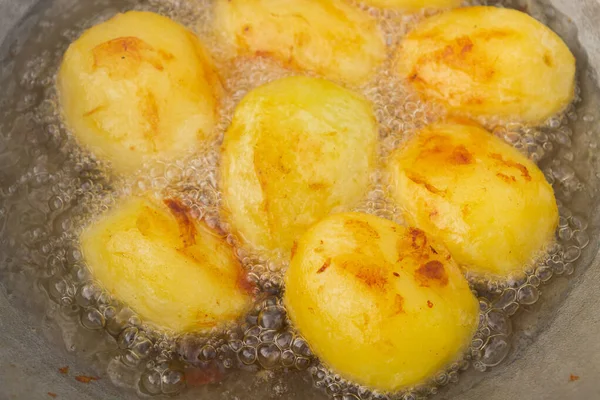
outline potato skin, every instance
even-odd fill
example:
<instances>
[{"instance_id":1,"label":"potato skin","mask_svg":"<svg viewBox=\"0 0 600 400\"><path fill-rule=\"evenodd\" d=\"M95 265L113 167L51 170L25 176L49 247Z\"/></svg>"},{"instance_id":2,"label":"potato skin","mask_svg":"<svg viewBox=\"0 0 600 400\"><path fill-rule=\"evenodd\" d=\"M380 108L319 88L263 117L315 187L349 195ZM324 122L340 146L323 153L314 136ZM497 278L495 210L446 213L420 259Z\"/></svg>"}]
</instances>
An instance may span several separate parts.
<instances>
[{"instance_id":1,"label":"potato skin","mask_svg":"<svg viewBox=\"0 0 600 400\"><path fill-rule=\"evenodd\" d=\"M392 155L388 166L392 181L392 195L402 209L408 223L423 230L434 239L444 243L458 263L467 270L477 275L504 278L510 275L521 275L524 268L534 260L553 240L558 221L558 209L552 188L536 165L512 147L475 124L448 122L428 126Z\"/></svg>"},{"instance_id":2,"label":"potato skin","mask_svg":"<svg viewBox=\"0 0 600 400\"><path fill-rule=\"evenodd\" d=\"M377 124L370 104L360 96L326 80L303 77L291 77L276 81L253 90L238 105L232 122L225 135L222 152L220 186L222 192L225 218L232 226L232 230L256 248L269 252L278 251L289 254L293 241L311 225L332 212L348 210L360 201L368 192L369 176L376 162Z\"/></svg>"},{"instance_id":3,"label":"potato skin","mask_svg":"<svg viewBox=\"0 0 600 400\"><path fill-rule=\"evenodd\" d=\"M226 41L235 46L240 54L255 56L270 56L294 68L313 71L333 80L360 83L368 79L375 69L386 58L386 50L383 36L376 23L368 14L340 0L217 0L215 7L215 30L222 32Z\"/></svg>"},{"instance_id":4,"label":"potato skin","mask_svg":"<svg viewBox=\"0 0 600 400\"><path fill-rule=\"evenodd\" d=\"M127 304L148 322L172 331L181 332L212 328L223 322L235 320L244 314L250 306L251 297L244 288L242 267L223 237L209 228L203 222L193 221L179 201L167 199L162 205L145 199L134 197L125 200L88 227L81 236L81 243L84 256L93 276L114 296Z\"/></svg>"},{"instance_id":5,"label":"potato skin","mask_svg":"<svg viewBox=\"0 0 600 400\"><path fill-rule=\"evenodd\" d=\"M575 58L559 36L529 15L515 10L492 7L469 7L457 9L426 19L407 35L400 46L397 55L397 70L401 77L409 81L425 99L434 100L444 105L451 113L475 116L495 116L534 123L541 122L564 109L573 100L575 83Z\"/></svg>"},{"instance_id":6,"label":"potato skin","mask_svg":"<svg viewBox=\"0 0 600 400\"><path fill-rule=\"evenodd\" d=\"M421 230L400 226L390 221L366 214L350 213L329 216L309 229L300 239L285 278L286 288L284 298L291 320L319 358L344 378L383 391L397 391L412 385L423 383L454 361L466 350L478 325L479 305L460 270L445 249L430 241Z\"/></svg>"},{"instance_id":7,"label":"potato skin","mask_svg":"<svg viewBox=\"0 0 600 400\"><path fill-rule=\"evenodd\" d=\"M180 25L165 17L153 13L132 11L117 16L88 30L70 46L64 56L58 76L60 101L65 121L81 144L88 147L100 157L110 161L116 172L127 174L141 167L144 161L160 158L171 159L182 156L199 147L202 140L212 140L218 101L222 88L211 59L195 35Z\"/></svg>"},{"instance_id":8,"label":"potato skin","mask_svg":"<svg viewBox=\"0 0 600 400\"><path fill-rule=\"evenodd\" d=\"M413 12L422 9L427 9L448 8L461 6L462 0L363 0L363 3L371 6L392 9L399 9L405 11Z\"/></svg>"}]
</instances>

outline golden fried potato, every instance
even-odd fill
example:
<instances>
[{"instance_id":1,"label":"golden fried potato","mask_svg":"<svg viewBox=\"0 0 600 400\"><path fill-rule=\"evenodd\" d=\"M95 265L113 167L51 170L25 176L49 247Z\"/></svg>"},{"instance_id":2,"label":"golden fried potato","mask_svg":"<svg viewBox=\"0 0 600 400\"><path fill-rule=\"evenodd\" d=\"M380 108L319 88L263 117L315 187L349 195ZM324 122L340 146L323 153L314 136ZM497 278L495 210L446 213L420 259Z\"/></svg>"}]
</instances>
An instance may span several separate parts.
<instances>
[{"instance_id":1,"label":"golden fried potato","mask_svg":"<svg viewBox=\"0 0 600 400\"><path fill-rule=\"evenodd\" d=\"M350 213L330 216L313 226L301 237L285 278L286 288L284 298L291 320L319 358L346 379L384 391L396 391L425 381L459 358L468 346L478 325L479 306L465 279L445 248L433 243L418 229L402 227L390 221L366 214Z\"/></svg>"},{"instance_id":2,"label":"golden fried potato","mask_svg":"<svg viewBox=\"0 0 600 400\"><path fill-rule=\"evenodd\" d=\"M271 56L283 63L292 67L314 71L330 79L359 83L367 79L387 56L383 36L374 20L363 11L347 4L342 0L217 0L215 8L215 28L223 33L224 39L237 48L240 54L249 55Z\"/></svg>"},{"instance_id":3,"label":"golden fried potato","mask_svg":"<svg viewBox=\"0 0 600 400\"><path fill-rule=\"evenodd\" d=\"M221 186L226 217L235 231L254 247L269 251L279 250L289 254L293 242L305 229L331 212L350 209L367 194L369 182L369 176L375 163L378 130L371 106L365 99L326 80L303 77L291 77L276 81L251 91L237 107L232 123L225 135L221 168Z\"/></svg>"},{"instance_id":4,"label":"golden fried potato","mask_svg":"<svg viewBox=\"0 0 600 400\"><path fill-rule=\"evenodd\" d=\"M432 9L458 7L462 4L462 0L362 0L362 2L370 6L393 9L399 9L405 11L413 12L422 9Z\"/></svg>"},{"instance_id":5,"label":"golden fried potato","mask_svg":"<svg viewBox=\"0 0 600 400\"><path fill-rule=\"evenodd\" d=\"M118 173L129 173L141 167L144 161L160 158L173 159L196 149L204 139L211 139L216 121L217 105L222 88L209 56L194 34L167 18L153 13L132 11L115 17L90 29L71 45L64 56L58 77L60 101L66 122L81 144L88 147L100 157L110 161Z\"/></svg>"},{"instance_id":6,"label":"golden fried potato","mask_svg":"<svg viewBox=\"0 0 600 400\"><path fill-rule=\"evenodd\" d=\"M445 244L457 262L467 270L479 275L502 277L521 274L526 265L533 261L553 240L558 221L558 212L553 190L538 167L515 149L475 124L450 122L433 125L426 128L393 155L389 164L389 170L392 178L393 196L403 210L408 223L423 230L433 238Z\"/></svg>"},{"instance_id":7,"label":"golden fried potato","mask_svg":"<svg viewBox=\"0 0 600 400\"><path fill-rule=\"evenodd\" d=\"M243 272L240 264L222 236L213 231L202 222L193 220L184 206L175 200L169 199L160 205L141 198L132 198L124 201L85 230L81 237L82 250L86 261L94 277L116 297L127 304L145 319L163 328L179 332L214 327L220 323L237 319L249 308L251 299L244 287Z\"/></svg>"},{"instance_id":8,"label":"golden fried potato","mask_svg":"<svg viewBox=\"0 0 600 400\"><path fill-rule=\"evenodd\" d=\"M400 76L408 80L425 99L435 100L444 105L451 112L476 116L497 116L531 122L540 122L564 109L574 97L575 75L575 58L559 36L538 21L524 13L515 10L492 7L470 7L457 9L426 19L407 35L401 44L397 56L397 70Z\"/></svg>"}]
</instances>

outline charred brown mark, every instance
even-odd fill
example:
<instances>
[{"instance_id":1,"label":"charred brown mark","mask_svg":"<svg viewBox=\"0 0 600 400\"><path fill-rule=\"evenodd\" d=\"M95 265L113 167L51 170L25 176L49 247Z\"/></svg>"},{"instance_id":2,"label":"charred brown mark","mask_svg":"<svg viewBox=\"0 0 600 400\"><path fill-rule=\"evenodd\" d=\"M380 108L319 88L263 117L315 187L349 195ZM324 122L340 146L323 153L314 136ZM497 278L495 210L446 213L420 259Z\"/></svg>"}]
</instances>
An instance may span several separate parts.
<instances>
[{"instance_id":1,"label":"charred brown mark","mask_svg":"<svg viewBox=\"0 0 600 400\"><path fill-rule=\"evenodd\" d=\"M434 306L432 302L428 300L427 302L427 306L430 308L434 308L432 307Z\"/></svg>"},{"instance_id":2,"label":"charred brown mark","mask_svg":"<svg viewBox=\"0 0 600 400\"><path fill-rule=\"evenodd\" d=\"M108 107L105 105L100 105L87 112L83 114L84 117L88 117L93 115L106 109Z\"/></svg>"},{"instance_id":3,"label":"charred brown mark","mask_svg":"<svg viewBox=\"0 0 600 400\"><path fill-rule=\"evenodd\" d=\"M460 165L465 165L472 164L474 160L473 156L464 146L460 145L455 147L449 156L448 160L451 164Z\"/></svg>"},{"instance_id":4,"label":"charred brown mark","mask_svg":"<svg viewBox=\"0 0 600 400\"><path fill-rule=\"evenodd\" d=\"M442 286L446 286L448 283L448 277L445 269L442 263L436 260L434 260L426 263L416 270L416 276L422 286L429 286L430 282L435 282Z\"/></svg>"},{"instance_id":5,"label":"charred brown mark","mask_svg":"<svg viewBox=\"0 0 600 400\"><path fill-rule=\"evenodd\" d=\"M407 178L416 184L425 187L425 189L433 194L443 197L447 194L445 190L441 190L430 184L423 178L411 173L407 173Z\"/></svg>"},{"instance_id":6,"label":"charred brown mark","mask_svg":"<svg viewBox=\"0 0 600 400\"><path fill-rule=\"evenodd\" d=\"M393 272L393 275L396 277L400 277L400 274L396 272Z\"/></svg>"},{"instance_id":7,"label":"charred brown mark","mask_svg":"<svg viewBox=\"0 0 600 400\"><path fill-rule=\"evenodd\" d=\"M383 290L387 284L388 280L381 269L373 266L367 266L367 267L360 269L355 275L360 281L370 288L374 289Z\"/></svg>"},{"instance_id":8,"label":"charred brown mark","mask_svg":"<svg viewBox=\"0 0 600 400\"><path fill-rule=\"evenodd\" d=\"M344 221L344 226L349 230L356 234L367 236L368 238L375 239L379 239L380 237L379 232L369 224L364 221L353 219Z\"/></svg>"},{"instance_id":9,"label":"charred brown mark","mask_svg":"<svg viewBox=\"0 0 600 400\"><path fill-rule=\"evenodd\" d=\"M513 176L509 176L502 173L497 173L496 176L505 182L511 184L509 183L514 183L516 182L516 178Z\"/></svg>"},{"instance_id":10,"label":"charred brown mark","mask_svg":"<svg viewBox=\"0 0 600 400\"><path fill-rule=\"evenodd\" d=\"M508 167L517 169L521 174L522 177L527 181L531 181L532 179L527 168L523 165L519 163L508 160L505 160L501 154L493 153L489 157Z\"/></svg>"},{"instance_id":11,"label":"charred brown mark","mask_svg":"<svg viewBox=\"0 0 600 400\"><path fill-rule=\"evenodd\" d=\"M430 158L434 161L439 159L444 161L451 165L468 165L474 163L474 156L465 146L460 144L458 145L454 144L452 138L444 135L431 134L423 138L422 143L422 149L419 156L420 159ZM466 124L473 125L472 121Z\"/></svg>"},{"instance_id":12,"label":"charred brown mark","mask_svg":"<svg viewBox=\"0 0 600 400\"><path fill-rule=\"evenodd\" d=\"M411 245L413 249L418 250L422 249L426 246L427 242L427 239L425 234L422 230L415 228L409 228L408 232L411 240Z\"/></svg>"},{"instance_id":13,"label":"charred brown mark","mask_svg":"<svg viewBox=\"0 0 600 400\"><path fill-rule=\"evenodd\" d=\"M332 261L331 258L327 258L323 265L320 268L317 272L317 274L319 274L325 272L329 266L330 266Z\"/></svg>"},{"instance_id":14,"label":"charred brown mark","mask_svg":"<svg viewBox=\"0 0 600 400\"><path fill-rule=\"evenodd\" d=\"M193 221L190 217L187 208L176 199L166 199L164 202L169 209L171 213L175 218L178 224L181 237L186 248L196 244L196 237L197 231Z\"/></svg>"},{"instance_id":15,"label":"charred brown mark","mask_svg":"<svg viewBox=\"0 0 600 400\"><path fill-rule=\"evenodd\" d=\"M373 255L366 256L357 254L347 255L336 257L335 262L336 268L354 277L359 282L371 290L380 292L385 290L388 283L389 274L393 267L384 261L378 262L380 256L375 256L378 260L373 260Z\"/></svg>"},{"instance_id":16,"label":"charred brown mark","mask_svg":"<svg viewBox=\"0 0 600 400\"><path fill-rule=\"evenodd\" d=\"M75 379L76 380L81 383L88 384L92 382L93 381L97 381L101 378L97 377L93 377L91 376L79 375L81 376L76 376Z\"/></svg>"},{"instance_id":17,"label":"charred brown mark","mask_svg":"<svg viewBox=\"0 0 600 400\"><path fill-rule=\"evenodd\" d=\"M430 247L430 251L431 249L432 253L437 255L438 253L431 245Z\"/></svg>"}]
</instances>

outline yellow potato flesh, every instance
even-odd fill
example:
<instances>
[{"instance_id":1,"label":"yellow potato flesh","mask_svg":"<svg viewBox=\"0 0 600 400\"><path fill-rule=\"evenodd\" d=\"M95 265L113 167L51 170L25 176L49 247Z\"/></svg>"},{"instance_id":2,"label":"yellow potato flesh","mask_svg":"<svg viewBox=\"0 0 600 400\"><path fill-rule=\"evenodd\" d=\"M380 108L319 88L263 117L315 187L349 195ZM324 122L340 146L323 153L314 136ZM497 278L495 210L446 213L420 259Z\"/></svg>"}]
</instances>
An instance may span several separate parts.
<instances>
[{"instance_id":1,"label":"yellow potato flesh","mask_svg":"<svg viewBox=\"0 0 600 400\"><path fill-rule=\"evenodd\" d=\"M224 239L200 222L194 222L180 203L168 199L163 206L140 198L133 198L125 201L87 228L81 238L82 249L87 263L93 275L109 292L129 306L147 321L160 327L179 332L210 328L221 323L238 319L249 307L250 297L243 288L241 266Z\"/></svg>"},{"instance_id":2,"label":"yellow potato flesh","mask_svg":"<svg viewBox=\"0 0 600 400\"><path fill-rule=\"evenodd\" d=\"M368 14L339 0L217 0L215 8L215 28L223 33L225 40L236 46L240 54L251 55L271 56L282 62L296 68L314 71L330 79L359 83L368 78L386 57L384 41L376 23Z\"/></svg>"},{"instance_id":3,"label":"yellow potato flesh","mask_svg":"<svg viewBox=\"0 0 600 400\"><path fill-rule=\"evenodd\" d=\"M462 0L363 0L362 2L368 5L376 7L395 9L399 9L405 11L417 11L421 9L448 8L461 6Z\"/></svg>"},{"instance_id":4,"label":"yellow potato flesh","mask_svg":"<svg viewBox=\"0 0 600 400\"><path fill-rule=\"evenodd\" d=\"M423 230L433 238L444 243L459 264L475 274L500 277L522 273L525 266L534 260L553 240L558 221L558 212L553 190L538 167L515 149L476 125L453 123L440 123L426 128L393 155L389 164L392 180L393 196L403 210L408 223Z\"/></svg>"},{"instance_id":5,"label":"yellow potato flesh","mask_svg":"<svg viewBox=\"0 0 600 400\"><path fill-rule=\"evenodd\" d=\"M531 122L540 122L564 109L574 97L575 58L559 36L542 24L526 14L515 10L492 7L471 7L457 9L426 19L410 32L402 42L397 57L397 70L402 78L408 80L425 99L435 100L444 105L450 112L478 116L496 116Z\"/></svg>"},{"instance_id":6,"label":"yellow potato flesh","mask_svg":"<svg viewBox=\"0 0 600 400\"><path fill-rule=\"evenodd\" d=\"M310 226L331 212L349 209L361 200L368 190L369 176L375 163L377 135L377 125L370 104L359 96L328 81L303 77L290 77L262 86L249 93L237 107L232 123L225 135L221 165L221 186L226 217L235 231L256 248L271 251L277 250L289 253L294 240Z\"/></svg>"},{"instance_id":7,"label":"yellow potato flesh","mask_svg":"<svg viewBox=\"0 0 600 400\"><path fill-rule=\"evenodd\" d=\"M188 30L165 17L146 12L128 12L90 29L71 45L65 54L58 76L58 84L62 109L66 122L81 144L88 147L100 157L110 161L118 173L130 173L142 166L145 161L159 158L170 159L184 155L200 146L202 139L212 139L221 87L210 59L198 39Z\"/></svg>"},{"instance_id":8,"label":"yellow potato flesh","mask_svg":"<svg viewBox=\"0 0 600 400\"><path fill-rule=\"evenodd\" d=\"M390 221L366 214L350 213L330 216L312 227L301 237L285 278L286 288L284 298L291 320L319 358L343 378L384 391L397 391L406 387L422 383L459 358L470 342L478 325L479 306L462 273L444 248L430 242L423 232L417 229L402 227Z\"/></svg>"}]
</instances>

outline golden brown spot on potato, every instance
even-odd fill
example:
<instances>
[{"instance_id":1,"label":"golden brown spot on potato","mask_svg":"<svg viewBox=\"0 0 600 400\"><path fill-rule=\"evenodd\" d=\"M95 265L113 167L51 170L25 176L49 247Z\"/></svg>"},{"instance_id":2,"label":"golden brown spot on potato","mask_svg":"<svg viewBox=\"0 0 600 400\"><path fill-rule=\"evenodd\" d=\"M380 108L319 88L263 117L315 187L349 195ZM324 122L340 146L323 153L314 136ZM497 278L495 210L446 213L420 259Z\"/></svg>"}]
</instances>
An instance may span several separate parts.
<instances>
[{"instance_id":1,"label":"golden brown spot on potato","mask_svg":"<svg viewBox=\"0 0 600 400\"><path fill-rule=\"evenodd\" d=\"M507 183L512 183L516 182L516 178L513 176L509 176L502 173L497 173L496 176Z\"/></svg>"},{"instance_id":2,"label":"golden brown spot on potato","mask_svg":"<svg viewBox=\"0 0 600 400\"><path fill-rule=\"evenodd\" d=\"M373 262L370 257L357 257L354 255L352 256L337 257L336 263L342 270L346 271L358 279L359 281L370 289L381 291L384 290L388 282L389 269L385 268L378 264Z\"/></svg>"},{"instance_id":3,"label":"golden brown spot on potato","mask_svg":"<svg viewBox=\"0 0 600 400\"><path fill-rule=\"evenodd\" d=\"M518 33L514 31L505 29L483 29L478 31L473 34L474 37L481 38L486 40L497 39L506 39L507 37L516 36Z\"/></svg>"},{"instance_id":4,"label":"golden brown spot on potato","mask_svg":"<svg viewBox=\"0 0 600 400\"><path fill-rule=\"evenodd\" d=\"M404 312L404 307L403 309L404 303L404 299L400 294L396 294L394 298L394 305L393 310L394 310L393 314L400 314Z\"/></svg>"},{"instance_id":5,"label":"golden brown spot on potato","mask_svg":"<svg viewBox=\"0 0 600 400\"><path fill-rule=\"evenodd\" d=\"M400 277L400 274L396 272L393 272L393 275L396 277Z\"/></svg>"},{"instance_id":6,"label":"golden brown spot on potato","mask_svg":"<svg viewBox=\"0 0 600 400\"><path fill-rule=\"evenodd\" d=\"M466 53L470 52L473 48L474 44L471 39L467 36L463 37L461 37L456 39L458 47L460 48L460 52L464 55Z\"/></svg>"},{"instance_id":7,"label":"golden brown spot on potato","mask_svg":"<svg viewBox=\"0 0 600 400\"><path fill-rule=\"evenodd\" d=\"M157 70L162 72L164 69L161 58L161 54L154 49L151 45L136 37L120 37L101 44L95 47L92 51L94 62L93 66L94 70L98 68L105 68L112 79L127 79L136 75L143 63L147 63Z\"/></svg>"},{"instance_id":8,"label":"golden brown spot on potato","mask_svg":"<svg viewBox=\"0 0 600 400\"><path fill-rule=\"evenodd\" d=\"M441 190L430 184L423 178L409 172L407 172L406 177L414 183L423 187L430 192L436 195L443 197L447 194L445 190Z\"/></svg>"},{"instance_id":9,"label":"golden brown spot on potato","mask_svg":"<svg viewBox=\"0 0 600 400\"><path fill-rule=\"evenodd\" d=\"M356 277L369 287L372 288L376 288L382 290L388 282L387 278L383 275L382 271L378 268L373 268L367 267L360 270L356 275Z\"/></svg>"},{"instance_id":10,"label":"golden brown spot on potato","mask_svg":"<svg viewBox=\"0 0 600 400\"><path fill-rule=\"evenodd\" d=\"M508 160L505 160L501 154L493 153L489 155L493 159L506 166L510 168L514 168L520 171L523 178L527 181L531 181L532 179L526 166L516 162Z\"/></svg>"},{"instance_id":11,"label":"golden brown spot on potato","mask_svg":"<svg viewBox=\"0 0 600 400\"><path fill-rule=\"evenodd\" d=\"M105 105L100 105L89 111L83 114L83 117L88 117L107 108L107 106Z\"/></svg>"},{"instance_id":12,"label":"golden brown spot on potato","mask_svg":"<svg viewBox=\"0 0 600 400\"><path fill-rule=\"evenodd\" d=\"M180 236L182 239L185 247L189 247L196 244L196 236L197 232L194 223L190 217L187 209L182 203L175 199L167 199L163 202L169 209L171 213L175 218L178 224L180 232Z\"/></svg>"},{"instance_id":13,"label":"golden brown spot on potato","mask_svg":"<svg viewBox=\"0 0 600 400\"><path fill-rule=\"evenodd\" d=\"M433 304L432 302L428 300L427 303L427 305L429 308L433 308Z\"/></svg>"},{"instance_id":14,"label":"golden brown spot on potato","mask_svg":"<svg viewBox=\"0 0 600 400\"><path fill-rule=\"evenodd\" d=\"M312 190L318 191L319 190L324 190L330 187L331 186L327 183L323 182L318 182L314 183L310 183L308 187Z\"/></svg>"},{"instance_id":15,"label":"golden brown spot on potato","mask_svg":"<svg viewBox=\"0 0 600 400\"><path fill-rule=\"evenodd\" d=\"M444 65L453 70L459 71L471 77L474 81L481 82L486 82L491 80L495 74L493 64L482 58L479 52L474 51L474 40L476 35L473 35L473 39L468 36L459 37L439 50L424 54L415 63L413 69L409 74L409 80L423 87L428 87L432 88L432 83L423 79L421 71L427 71L430 64L435 66ZM435 37L435 40L444 43L444 39ZM453 98L453 93L448 95Z\"/></svg>"},{"instance_id":16,"label":"golden brown spot on potato","mask_svg":"<svg viewBox=\"0 0 600 400\"><path fill-rule=\"evenodd\" d=\"M552 68L554 65L554 61L552 55L549 51L546 51L543 56L543 60L545 65Z\"/></svg>"},{"instance_id":17,"label":"golden brown spot on potato","mask_svg":"<svg viewBox=\"0 0 600 400\"><path fill-rule=\"evenodd\" d=\"M430 251L431 249L432 253L437 255L438 253L431 245L430 247Z\"/></svg>"},{"instance_id":18,"label":"golden brown spot on potato","mask_svg":"<svg viewBox=\"0 0 600 400\"><path fill-rule=\"evenodd\" d=\"M244 24L243 31L245 33L246 33L250 32L251 28L251 26L247 24L245 26Z\"/></svg>"},{"instance_id":19,"label":"golden brown spot on potato","mask_svg":"<svg viewBox=\"0 0 600 400\"><path fill-rule=\"evenodd\" d=\"M249 280L247 275L243 273L241 264L238 261L239 272L237 282L237 286L241 291L250 295L253 295L256 288L255 284Z\"/></svg>"},{"instance_id":20,"label":"golden brown spot on potato","mask_svg":"<svg viewBox=\"0 0 600 400\"><path fill-rule=\"evenodd\" d=\"M269 58L274 55L273 54L273 53L269 51L262 50L258 50L254 53L256 57L260 57Z\"/></svg>"},{"instance_id":21,"label":"golden brown spot on potato","mask_svg":"<svg viewBox=\"0 0 600 400\"><path fill-rule=\"evenodd\" d=\"M462 145L458 145L460 146L455 147L450 155L449 159L450 163L458 165L467 165L473 163L473 155Z\"/></svg>"},{"instance_id":22,"label":"golden brown spot on potato","mask_svg":"<svg viewBox=\"0 0 600 400\"><path fill-rule=\"evenodd\" d=\"M327 258L325 262L317 272L317 274L319 274L325 272L328 267L330 266L332 261L331 258Z\"/></svg>"},{"instance_id":23,"label":"golden brown spot on potato","mask_svg":"<svg viewBox=\"0 0 600 400\"><path fill-rule=\"evenodd\" d=\"M468 205L464 205L461 207L461 211L463 218L467 218L470 215L471 211L471 206L467 204Z\"/></svg>"},{"instance_id":24,"label":"golden brown spot on potato","mask_svg":"<svg viewBox=\"0 0 600 400\"><path fill-rule=\"evenodd\" d=\"M380 237L378 231L365 221L357 220L353 219L349 219L344 222L344 226L353 233L358 235L362 235L372 239L379 239Z\"/></svg>"},{"instance_id":25,"label":"golden brown spot on potato","mask_svg":"<svg viewBox=\"0 0 600 400\"><path fill-rule=\"evenodd\" d=\"M295 239L292 245L291 252L291 258L293 259L295 256L297 251L298 245L298 243Z\"/></svg>"},{"instance_id":26,"label":"golden brown spot on potato","mask_svg":"<svg viewBox=\"0 0 600 400\"><path fill-rule=\"evenodd\" d=\"M316 248L315 248L314 252L316 253L320 253L324 251L324 247L320 246Z\"/></svg>"},{"instance_id":27,"label":"golden brown spot on potato","mask_svg":"<svg viewBox=\"0 0 600 400\"><path fill-rule=\"evenodd\" d=\"M163 60L167 61L171 61L175 59L175 56L172 54L167 52L162 49L159 49L158 52L159 55Z\"/></svg>"},{"instance_id":28,"label":"golden brown spot on potato","mask_svg":"<svg viewBox=\"0 0 600 400\"><path fill-rule=\"evenodd\" d=\"M436 282L445 287L448 283L448 278L447 274L443 265L440 261L434 260L426 263L416 270L416 278L418 279L422 286L429 286L429 282Z\"/></svg>"},{"instance_id":29,"label":"golden brown spot on potato","mask_svg":"<svg viewBox=\"0 0 600 400\"><path fill-rule=\"evenodd\" d=\"M417 250L419 249L423 249L424 247L427 243L427 239L425 234L422 230L415 228L409 228L408 232L412 243L411 244L412 247Z\"/></svg>"},{"instance_id":30,"label":"golden brown spot on potato","mask_svg":"<svg viewBox=\"0 0 600 400\"><path fill-rule=\"evenodd\" d=\"M144 93L140 93L139 97L140 99L139 108L141 114L147 123L147 129L143 131L146 138L150 140L154 143L153 141L157 135L159 130L159 125L160 121L158 105L156 99L155 95L150 91L145 91Z\"/></svg>"},{"instance_id":31,"label":"golden brown spot on potato","mask_svg":"<svg viewBox=\"0 0 600 400\"><path fill-rule=\"evenodd\" d=\"M472 105L479 105L484 104L485 100L483 98L474 96L470 96L472 97L468 97L465 101L465 104Z\"/></svg>"}]
</instances>

